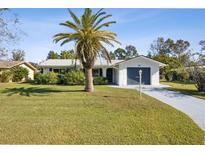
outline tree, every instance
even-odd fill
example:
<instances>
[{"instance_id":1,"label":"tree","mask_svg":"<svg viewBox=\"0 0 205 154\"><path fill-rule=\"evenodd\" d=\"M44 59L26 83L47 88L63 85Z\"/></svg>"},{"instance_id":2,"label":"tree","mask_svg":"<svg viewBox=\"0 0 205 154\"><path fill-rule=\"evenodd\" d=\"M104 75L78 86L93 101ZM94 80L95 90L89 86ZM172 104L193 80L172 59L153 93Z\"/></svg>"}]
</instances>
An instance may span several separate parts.
<instances>
[{"instance_id":1,"label":"tree","mask_svg":"<svg viewBox=\"0 0 205 154\"><path fill-rule=\"evenodd\" d=\"M189 69L188 69L192 78L192 79L195 83L196 87L199 92L204 91L205 91L205 68L203 67L205 63L204 64L205 60L205 55L201 53L196 53L192 55L194 58L194 60L192 62L191 68L190 66ZM202 46L201 51L205 50L205 48ZM201 42L198 44L202 45L201 43Z\"/></svg>"},{"instance_id":2,"label":"tree","mask_svg":"<svg viewBox=\"0 0 205 154\"><path fill-rule=\"evenodd\" d=\"M78 58L82 64L84 69L85 69L85 91L90 92L94 91L93 84L92 69L94 65L96 59L99 54L99 53L103 53L105 58L106 59L110 62L111 62L110 58L109 53L105 47L102 45L105 44L113 46L113 42L120 43L114 39L118 36L113 32L102 29L102 28L107 27L111 24L116 23L115 21L107 21L108 18L112 16L113 15L108 14L100 9L97 13L93 13L91 9L85 9L83 14L80 18L75 15L70 9L69 13L73 20L74 21L67 21L64 23L59 24L62 25L72 29L72 32L68 33L61 33L57 34L54 36L54 40L56 43L60 41L62 41L61 45L63 45L72 41L76 42L75 43L75 52L76 58ZM104 22L102 21L107 20Z\"/></svg>"},{"instance_id":3,"label":"tree","mask_svg":"<svg viewBox=\"0 0 205 154\"><path fill-rule=\"evenodd\" d=\"M205 52L204 54L205 48L205 40L203 40L199 42L199 45L201 45L201 51L196 53L196 54L198 57L198 65L205 65Z\"/></svg>"},{"instance_id":4,"label":"tree","mask_svg":"<svg viewBox=\"0 0 205 154\"><path fill-rule=\"evenodd\" d=\"M197 89L199 92L204 91L205 91L205 69L198 66L195 66L189 69L192 71L190 71L194 81Z\"/></svg>"},{"instance_id":5,"label":"tree","mask_svg":"<svg viewBox=\"0 0 205 154\"><path fill-rule=\"evenodd\" d=\"M152 57L153 59L166 64L168 65L165 67L160 68L160 78L164 78L166 74L172 70L172 69L176 69L182 67L181 63L174 57L171 57L167 55L163 54L157 54L159 55L155 55Z\"/></svg>"},{"instance_id":6,"label":"tree","mask_svg":"<svg viewBox=\"0 0 205 154\"><path fill-rule=\"evenodd\" d=\"M156 38L158 39L154 41L153 42L151 45L150 50L151 50L153 55L157 55L160 54L164 55L168 55L172 53L172 49L174 44L174 41L171 39L164 40L164 38L162 37L158 37L160 38Z\"/></svg>"},{"instance_id":7,"label":"tree","mask_svg":"<svg viewBox=\"0 0 205 154\"><path fill-rule=\"evenodd\" d=\"M49 51L47 58L48 59L59 59L59 57L58 53L53 51Z\"/></svg>"},{"instance_id":8,"label":"tree","mask_svg":"<svg viewBox=\"0 0 205 154\"><path fill-rule=\"evenodd\" d=\"M13 46L10 44L14 44L21 39L18 37L23 34L25 34L19 29L18 24L19 26L19 20L16 15L17 14L10 14L10 9L0 9L0 59L7 57L8 53L8 45L9 47Z\"/></svg>"},{"instance_id":9,"label":"tree","mask_svg":"<svg viewBox=\"0 0 205 154\"><path fill-rule=\"evenodd\" d=\"M13 50L12 53L12 59L10 60L17 61L24 61L25 56L25 52L22 50Z\"/></svg>"},{"instance_id":10,"label":"tree","mask_svg":"<svg viewBox=\"0 0 205 154\"><path fill-rule=\"evenodd\" d=\"M110 52L110 56L111 60L115 60L116 58L115 54L112 52Z\"/></svg>"},{"instance_id":11,"label":"tree","mask_svg":"<svg viewBox=\"0 0 205 154\"><path fill-rule=\"evenodd\" d=\"M127 51L126 56L126 58L131 58L139 55L138 54L136 47L132 45L129 45L125 47L126 51Z\"/></svg>"},{"instance_id":12,"label":"tree","mask_svg":"<svg viewBox=\"0 0 205 154\"><path fill-rule=\"evenodd\" d=\"M152 53L149 51L147 55L148 58L152 58Z\"/></svg>"},{"instance_id":13,"label":"tree","mask_svg":"<svg viewBox=\"0 0 205 154\"><path fill-rule=\"evenodd\" d=\"M150 49L151 50L153 55L165 55L177 58L177 59L183 66L187 66L189 64L190 60L190 49L189 51L190 43L187 41L185 41L180 39L176 41L176 42L169 38L165 40L163 37L160 37L152 43Z\"/></svg>"},{"instance_id":14,"label":"tree","mask_svg":"<svg viewBox=\"0 0 205 154\"><path fill-rule=\"evenodd\" d=\"M200 46L201 44L201 51L205 50L205 40L201 40L199 43Z\"/></svg>"},{"instance_id":15,"label":"tree","mask_svg":"<svg viewBox=\"0 0 205 154\"><path fill-rule=\"evenodd\" d=\"M8 51L4 48L0 48L0 59L1 59L7 56L8 54L7 55Z\"/></svg>"},{"instance_id":16,"label":"tree","mask_svg":"<svg viewBox=\"0 0 205 154\"><path fill-rule=\"evenodd\" d=\"M117 48L114 52L115 56L118 60L122 60L126 59L126 51L125 50L121 48Z\"/></svg>"},{"instance_id":17,"label":"tree","mask_svg":"<svg viewBox=\"0 0 205 154\"><path fill-rule=\"evenodd\" d=\"M174 43L174 44L172 48L172 52L173 50L172 55L175 56L179 61L179 62L183 64L183 66L187 66L186 65L189 60L190 56L190 51L188 50L190 46L190 43L188 41L180 40L182 39L178 40Z\"/></svg>"},{"instance_id":18,"label":"tree","mask_svg":"<svg viewBox=\"0 0 205 154\"><path fill-rule=\"evenodd\" d=\"M74 50L66 50L68 51L65 50L63 51L61 51L60 55L60 59L71 59L75 58Z\"/></svg>"}]
</instances>

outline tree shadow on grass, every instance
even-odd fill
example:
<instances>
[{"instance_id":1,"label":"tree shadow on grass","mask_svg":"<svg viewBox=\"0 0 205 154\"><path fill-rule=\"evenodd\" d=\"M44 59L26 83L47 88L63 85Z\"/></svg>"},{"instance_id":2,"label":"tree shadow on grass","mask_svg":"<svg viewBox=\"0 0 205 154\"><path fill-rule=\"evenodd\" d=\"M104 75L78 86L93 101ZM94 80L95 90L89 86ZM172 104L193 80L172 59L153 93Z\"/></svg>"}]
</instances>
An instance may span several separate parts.
<instances>
[{"instance_id":1,"label":"tree shadow on grass","mask_svg":"<svg viewBox=\"0 0 205 154\"><path fill-rule=\"evenodd\" d=\"M13 95L18 94L22 96L28 96L26 97L35 96L45 96L49 94L50 93L61 93L65 92L63 93L74 92L82 92L85 90L56 90L51 88L47 88L31 87L27 88L21 87L19 88L7 88L3 91L2 92L2 93L6 93L8 96L12 96Z\"/></svg>"}]
</instances>

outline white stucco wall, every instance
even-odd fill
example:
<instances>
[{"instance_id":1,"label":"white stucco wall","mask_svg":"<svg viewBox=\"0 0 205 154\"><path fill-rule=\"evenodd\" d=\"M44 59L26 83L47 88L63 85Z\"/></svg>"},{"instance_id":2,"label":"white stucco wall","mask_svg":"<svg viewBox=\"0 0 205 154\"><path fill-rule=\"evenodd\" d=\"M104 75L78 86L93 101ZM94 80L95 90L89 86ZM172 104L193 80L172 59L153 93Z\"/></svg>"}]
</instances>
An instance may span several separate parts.
<instances>
[{"instance_id":1,"label":"white stucco wall","mask_svg":"<svg viewBox=\"0 0 205 154\"><path fill-rule=\"evenodd\" d=\"M28 76L29 79L34 80L34 75L35 71L26 65L24 64L20 64L22 65L18 65L20 66L27 69L29 73Z\"/></svg>"},{"instance_id":2,"label":"white stucco wall","mask_svg":"<svg viewBox=\"0 0 205 154\"><path fill-rule=\"evenodd\" d=\"M113 80L115 84L119 84L119 73L118 69L120 68L113 68L113 74L114 80Z\"/></svg>"},{"instance_id":3,"label":"white stucco wall","mask_svg":"<svg viewBox=\"0 0 205 154\"><path fill-rule=\"evenodd\" d=\"M45 74L49 73L49 68L43 67L45 68L41 68L43 69L43 74Z\"/></svg>"},{"instance_id":4,"label":"white stucco wall","mask_svg":"<svg viewBox=\"0 0 205 154\"><path fill-rule=\"evenodd\" d=\"M151 85L159 85L159 64L143 58L139 57L138 58L132 59L125 62L120 63L119 66L119 74L118 76L119 80L118 84L121 86L126 86L127 84L127 67L150 67L151 73Z\"/></svg>"}]
</instances>

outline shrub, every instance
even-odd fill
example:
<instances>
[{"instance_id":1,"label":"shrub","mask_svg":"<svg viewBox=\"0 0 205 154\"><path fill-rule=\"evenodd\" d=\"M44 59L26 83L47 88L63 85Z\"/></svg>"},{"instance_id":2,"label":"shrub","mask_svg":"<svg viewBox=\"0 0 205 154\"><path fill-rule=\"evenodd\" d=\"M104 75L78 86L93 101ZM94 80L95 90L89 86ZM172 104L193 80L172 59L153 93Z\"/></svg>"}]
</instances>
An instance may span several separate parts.
<instances>
[{"instance_id":1,"label":"shrub","mask_svg":"<svg viewBox=\"0 0 205 154\"><path fill-rule=\"evenodd\" d=\"M58 78L57 74L53 72L50 72L46 74L45 75L43 78L44 83L45 81L45 84L56 84L58 82Z\"/></svg>"},{"instance_id":2,"label":"shrub","mask_svg":"<svg viewBox=\"0 0 205 154\"><path fill-rule=\"evenodd\" d=\"M13 73L12 81L17 82L19 82L23 80L23 79L27 79L28 77L28 70L26 68L20 67L16 67L12 69L12 75Z\"/></svg>"},{"instance_id":3,"label":"shrub","mask_svg":"<svg viewBox=\"0 0 205 154\"><path fill-rule=\"evenodd\" d=\"M165 74L165 79L168 81L176 81L177 80L177 76L176 73L177 75L176 71L170 71Z\"/></svg>"},{"instance_id":4,"label":"shrub","mask_svg":"<svg viewBox=\"0 0 205 154\"><path fill-rule=\"evenodd\" d=\"M69 72L65 74L64 79L64 84L69 85L83 85L85 80L85 76L83 72L80 70L70 70Z\"/></svg>"},{"instance_id":5,"label":"shrub","mask_svg":"<svg viewBox=\"0 0 205 154\"><path fill-rule=\"evenodd\" d=\"M35 74L34 81L34 83L41 84L56 84L58 82L58 78L57 74L53 72L50 72L46 74L38 74L40 73Z\"/></svg>"},{"instance_id":6,"label":"shrub","mask_svg":"<svg viewBox=\"0 0 205 154\"><path fill-rule=\"evenodd\" d=\"M58 77L58 84L63 84L64 82L64 75L63 74L59 74Z\"/></svg>"},{"instance_id":7,"label":"shrub","mask_svg":"<svg viewBox=\"0 0 205 154\"><path fill-rule=\"evenodd\" d=\"M205 69L200 68L196 67L195 67L192 72L192 76L194 81L196 84L196 86L197 90L201 92L201 91L205 91Z\"/></svg>"},{"instance_id":8,"label":"shrub","mask_svg":"<svg viewBox=\"0 0 205 154\"><path fill-rule=\"evenodd\" d=\"M184 69L178 69L176 74L177 76L177 81L181 81L184 82L188 81L190 76L188 71L187 71Z\"/></svg>"},{"instance_id":9,"label":"shrub","mask_svg":"<svg viewBox=\"0 0 205 154\"><path fill-rule=\"evenodd\" d=\"M94 77L93 83L95 84L93 85L106 85L108 82L107 78L101 77Z\"/></svg>"},{"instance_id":10,"label":"shrub","mask_svg":"<svg viewBox=\"0 0 205 154\"><path fill-rule=\"evenodd\" d=\"M0 82L9 82L12 78L12 72L8 70L9 71L3 71L0 75Z\"/></svg>"},{"instance_id":11,"label":"shrub","mask_svg":"<svg viewBox=\"0 0 205 154\"><path fill-rule=\"evenodd\" d=\"M46 84L42 82L44 82L44 81L43 77L44 79L44 75L39 73L36 73L34 76L34 83L41 84Z\"/></svg>"},{"instance_id":12,"label":"shrub","mask_svg":"<svg viewBox=\"0 0 205 154\"><path fill-rule=\"evenodd\" d=\"M188 82L186 81L190 80L190 73L186 70L182 68L183 69L179 69L175 71L175 70L167 72L165 76L165 79L168 81L177 81Z\"/></svg>"}]
</instances>

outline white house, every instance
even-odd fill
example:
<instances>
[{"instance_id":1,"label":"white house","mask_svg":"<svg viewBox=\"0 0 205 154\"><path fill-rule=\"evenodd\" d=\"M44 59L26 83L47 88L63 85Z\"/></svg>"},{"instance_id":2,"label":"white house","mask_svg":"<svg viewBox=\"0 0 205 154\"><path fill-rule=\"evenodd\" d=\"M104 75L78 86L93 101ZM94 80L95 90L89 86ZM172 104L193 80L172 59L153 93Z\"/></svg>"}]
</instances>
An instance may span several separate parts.
<instances>
[{"instance_id":1,"label":"white house","mask_svg":"<svg viewBox=\"0 0 205 154\"><path fill-rule=\"evenodd\" d=\"M142 84L147 85L159 85L159 68L162 67L166 66L165 64L152 59L148 58L144 56L136 56L138 57L131 58L127 60L113 60L109 63L105 60L96 60L93 71L93 76L100 76L105 77L107 78L109 83L112 84L116 84L120 86L133 85L137 85L139 82L139 70L142 70ZM50 59L40 63L41 73L43 73L54 72L63 74L64 73L69 69L73 68L75 66L79 68L83 68L78 60L77 60L75 64L75 61L71 59Z\"/></svg>"}]
</instances>

